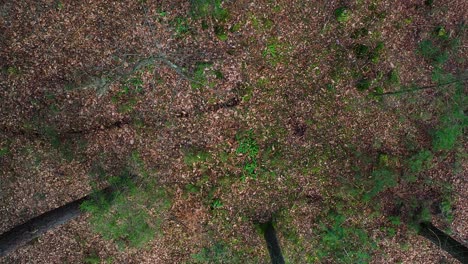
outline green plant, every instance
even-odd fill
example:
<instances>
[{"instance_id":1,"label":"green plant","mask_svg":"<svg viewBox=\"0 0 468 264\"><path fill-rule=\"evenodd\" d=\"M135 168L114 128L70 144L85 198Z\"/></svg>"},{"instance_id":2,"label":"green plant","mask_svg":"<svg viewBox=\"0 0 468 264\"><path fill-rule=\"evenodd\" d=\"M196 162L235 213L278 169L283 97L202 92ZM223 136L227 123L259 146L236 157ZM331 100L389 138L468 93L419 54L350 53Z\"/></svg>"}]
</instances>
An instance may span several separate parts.
<instances>
[{"instance_id":1,"label":"green plant","mask_svg":"<svg viewBox=\"0 0 468 264\"><path fill-rule=\"evenodd\" d=\"M235 153L246 155L247 158L245 159L243 167L243 171L242 180L245 180L247 177L256 178L258 165L258 161L259 147L254 137L253 130L249 130L246 132L242 133L237 136L238 146Z\"/></svg>"},{"instance_id":2,"label":"green plant","mask_svg":"<svg viewBox=\"0 0 468 264\"><path fill-rule=\"evenodd\" d=\"M447 151L453 149L456 143L458 138L462 135L463 130L461 125L455 125L453 126L449 126L440 128L434 132L433 146L434 150L438 151L441 150L445 150Z\"/></svg>"},{"instance_id":3,"label":"green plant","mask_svg":"<svg viewBox=\"0 0 468 264\"><path fill-rule=\"evenodd\" d=\"M445 72L440 66L436 66L432 72L431 78L433 82L439 85L443 85L447 83L453 83L457 81L457 80L453 74Z\"/></svg>"},{"instance_id":4,"label":"green plant","mask_svg":"<svg viewBox=\"0 0 468 264\"><path fill-rule=\"evenodd\" d=\"M92 252L92 253L86 256L83 261L87 264L97 264L106 263L110 264L114 261L112 257L108 257L102 260L101 259L96 252Z\"/></svg>"},{"instance_id":5,"label":"green plant","mask_svg":"<svg viewBox=\"0 0 468 264\"><path fill-rule=\"evenodd\" d=\"M388 218L388 219L392 225L398 226L402 224L401 219L400 217L396 216L391 216L389 217Z\"/></svg>"},{"instance_id":6,"label":"green plant","mask_svg":"<svg viewBox=\"0 0 468 264\"><path fill-rule=\"evenodd\" d=\"M400 78L399 73L397 69L393 69L389 72L388 77L386 83L388 85L394 86L398 86L400 83Z\"/></svg>"},{"instance_id":7,"label":"green plant","mask_svg":"<svg viewBox=\"0 0 468 264\"><path fill-rule=\"evenodd\" d=\"M444 27L442 26L440 26L436 28L434 32L437 37L443 40L448 40L449 36L448 36L446 31Z\"/></svg>"},{"instance_id":8,"label":"green plant","mask_svg":"<svg viewBox=\"0 0 468 264\"><path fill-rule=\"evenodd\" d=\"M246 162L243 167L243 171L244 173L242 178L244 181L246 177L249 177L256 178L256 177L258 166L256 159L253 159L253 160Z\"/></svg>"},{"instance_id":9,"label":"green plant","mask_svg":"<svg viewBox=\"0 0 468 264\"><path fill-rule=\"evenodd\" d=\"M185 186L185 190L190 193L196 193L200 192L200 187L196 186L198 185L190 184L188 184Z\"/></svg>"},{"instance_id":10,"label":"green plant","mask_svg":"<svg viewBox=\"0 0 468 264\"><path fill-rule=\"evenodd\" d=\"M372 83L372 81L370 79L366 78L361 78L363 79L359 79L356 84L356 88L360 91L364 91L369 89L371 87Z\"/></svg>"},{"instance_id":11,"label":"green plant","mask_svg":"<svg viewBox=\"0 0 468 264\"><path fill-rule=\"evenodd\" d=\"M9 76L16 76L20 74L21 73L19 69L19 68L12 66L10 66L6 68L6 71Z\"/></svg>"},{"instance_id":12,"label":"green plant","mask_svg":"<svg viewBox=\"0 0 468 264\"><path fill-rule=\"evenodd\" d=\"M214 199L210 206L212 210L217 209L223 207L223 204L220 199L216 198L217 199Z\"/></svg>"},{"instance_id":13,"label":"green plant","mask_svg":"<svg viewBox=\"0 0 468 264\"><path fill-rule=\"evenodd\" d=\"M0 150L0 158L9 154L10 152L10 150L8 146L4 146L6 147L1 147Z\"/></svg>"},{"instance_id":14,"label":"green plant","mask_svg":"<svg viewBox=\"0 0 468 264\"><path fill-rule=\"evenodd\" d=\"M422 41L419 45L418 52L433 64L434 68L432 75L432 81L436 83L436 87L446 87L448 84L454 90L446 89L442 91L446 96L451 98L451 102L442 109L442 113L439 119L440 121L438 126L433 133L432 147L434 151L451 151L456 145L458 140L463 134L463 132L468 122L468 119L464 113L465 111L464 105L466 105L466 97L463 84L464 80L460 80L452 74L444 70L444 65L449 59L449 55L457 50L460 42L458 38L451 38L447 35L444 27L438 27L434 30L432 38Z\"/></svg>"},{"instance_id":15,"label":"green plant","mask_svg":"<svg viewBox=\"0 0 468 264\"><path fill-rule=\"evenodd\" d=\"M64 5L62 1L57 1L57 2L56 6L57 10L62 10L64 7Z\"/></svg>"},{"instance_id":16,"label":"green plant","mask_svg":"<svg viewBox=\"0 0 468 264\"><path fill-rule=\"evenodd\" d=\"M376 247L375 242L369 237L364 229L357 227L346 225L346 216L336 213L332 213L327 217L330 218L330 224L322 222L321 227L320 239L315 252L317 259L322 262L327 260L336 263L368 263L371 259L371 253Z\"/></svg>"},{"instance_id":17,"label":"green plant","mask_svg":"<svg viewBox=\"0 0 468 264\"><path fill-rule=\"evenodd\" d=\"M236 23L232 25L229 29L229 31L233 33L237 32L241 29L243 25L240 23Z\"/></svg>"},{"instance_id":18,"label":"green plant","mask_svg":"<svg viewBox=\"0 0 468 264\"><path fill-rule=\"evenodd\" d=\"M424 3L426 6L431 7L433 6L434 0L425 0Z\"/></svg>"},{"instance_id":19,"label":"green plant","mask_svg":"<svg viewBox=\"0 0 468 264\"><path fill-rule=\"evenodd\" d=\"M338 22L343 23L347 22L349 20L350 16L350 12L348 8L344 7L339 7L341 8L336 9L334 13L335 17L336 18Z\"/></svg>"},{"instance_id":20,"label":"green plant","mask_svg":"<svg viewBox=\"0 0 468 264\"><path fill-rule=\"evenodd\" d=\"M215 77L215 78L220 80L224 79L224 77L223 73L219 70L214 70L213 73Z\"/></svg>"},{"instance_id":21,"label":"green plant","mask_svg":"<svg viewBox=\"0 0 468 264\"><path fill-rule=\"evenodd\" d=\"M175 36L179 38L184 36L189 33L191 29L189 23L188 19L184 17L176 17L171 23L172 27L174 27L175 31Z\"/></svg>"},{"instance_id":22,"label":"green plant","mask_svg":"<svg viewBox=\"0 0 468 264\"><path fill-rule=\"evenodd\" d=\"M414 217L416 223L426 222L430 222L432 217L429 207L425 205L420 206L422 207L417 208L416 215L415 213Z\"/></svg>"},{"instance_id":23,"label":"green plant","mask_svg":"<svg viewBox=\"0 0 468 264\"><path fill-rule=\"evenodd\" d=\"M384 43L380 41L381 42L378 42L376 46L369 55L370 60L374 63L378 63L379 62L382 55L384 51L385 45L384 47Z\"/></svg>"},{"instance_id":24,"label":"green plant","mask_svg":"<svg viewBox=\"0 0 468 264\"><path fill-rule=\"evenodd\" d=\"M384 43L382 42L378 42L376 46L372 50L369 46L362 44L358 44L354 45L354 52L357 58L360 59L369 60L374 63L378 63L382 54L384 51Z\"/></svg>"},{"instance_id":25,"label":"green plant","mask_svg":"<svg viewBox=\"0 0 468 264\"><path fill-rule=\"evenodd\" d=\"M192 255L192 260L196 263L217 263L215 264L222 263L242 263L240 254L231 250L223 243L215 242L213 246L204 248L198 253Z\"/></svg>"},{"instance_id":26,"label":"green plant","mask_svg":"<svg viewBox=\"0 0 468 264\"><path fill-rule=\"evenodd\" d=\"M226 31L223 26L217 25L215 26L214 27L214 32L215 34L220 40L225 41L228 39L228 35Z\"/></svg>"},{"instance_id":27,"label":"green plant","mask_svg":"<svg viewBox=\"0 0 468 264\"><path fill-rule=\"evenodd\" d=\"M360 38L365 37L369 34L369 30L366 28L360 28L356 30L355 30L351 36L351 38L355 39L359 39Z\"/></svg>"},{"instance_id":28,"label":"green plant","mask_svg":"<svg viewBox=\"0 0 468 264\"><path fill-rule=\"evenodd\" d=\"M49 141L53 149L57 150L61 157L65 159L65 160L69 162L73 160L74 158L74 152L72 146L71 141L64 137L59 134L59 130L58 132L54 127L46 125L41 125L39 129L40 129L40 133Z\"/></svg>"},{"instance_id":29,"label":"green plant","mask_svg":"<svg viewBox=\"0 0 468 264\"><path fill-rule=\"evenodd\" d=\"M143 81L141 77L137 76L131 78L126 82L133 86L134 93L141 93L143 90Z\"/></svg>"},{"instance_id":30,"label":"green plant","mask_svg":"<svg viewBox=\"0 0 468 264\"><path fill-rule=\"evenodd\" d=\"M408 164L409 170L412 173L419 173L425 169L428 169L430 166L433 158L433 154L429 151L427 150L423 150L409 158Z\"/></svg>"},{"instance_id":31,"label":"green plant","mask_svg":"<svg viewBox=\"0 0 468 264\"><path fill-rule=\"evenodd\" d=\"M362 59L367 58L369 56L370 52L370 48L367 46L362 44L358 44L354 46L354 51L357 58Z\"/></svg>"},{"instance_id":32,"label":"green plant","mask_svg":"<svg viewBox=\"0 0 468 264\"><path fill-rule=\"evenodd\" d=\"M380 168L373 171L371 175L368 183L370 188L363 196L364 201L369 201L379 193L391 187L396 186L397 182L397 175L392 171L387 168Z\"/></svg>"},{"instance_id":33,"label":"green plant","mask_svg":"<svg viewBox=\"0 0 468 264\"><path fill-rule=\"evenodd\" d=\"M399 206L403 206L406 207L407 215L406 224L413 230L419 231L420 227L420 223L431 222L432 216L429 207L430 207L428 201L420 200L412 196L411 199L406 201L399 201Z\"/></svg>"},{"instance_id":34,"label":"green plant","mask_svg":"<svg viewBox=\"0 0 468 264\"><path fill-rule=\"evenodd\" d=\"M444 198L440 204L440 209L443 216L448 223L452 223L454 219L453 210L453 203L449 196L445 194Z\"/></svg>"},{"instance_id":35,"label":"green plant","mask_svg":"<svg viewBox=\"0 0 468 264\"><path fill-rule=\"evenodd\" d=\"M191 15L195 18L211 18L216 20L220 22L224 22L228 19L229 15L228 11L222 7L222 0L190 0L191 7L190 5L190 11Z\"/></svg>"},{"instance_id":36,"label":"green plant","mask_svg":"<svg viewBox=\"0 0 468 264\"><path fill-rule=\"evenodd\" d=\"M160 9L157 13L158 16L161 17L166 17L168 13L167 11L163 10Z\"/></svg>"},{"instance_id":37,"label":"green plant","mask_svg":"<svg viewBox=\"0 0 468 264\"><path fill-rule=\"evenodd\" d=\"M124 114L132 112L137 103L137 99L135 98L131 98L126 102L119 106L118 109L119 112Z\"/></svg>"},{"instance_id":38,"label":"green plant","mask_svg":"<svg viewBox=\"0 0 468 264\"><path fill-rule=\"evenodd\" d=\"M281 43L278 39L274 38L270 38L262 52L262 57L266 59L270 64L274 66L280 62L285 59L285 55L289 49L286 43Z\"/></svg>"},{"instance_id":39,"label":"green plant","mask_svg":"<svg viewBox=\"0 0 468 264\"><path fill-rule=\"evenodd\" d=\"M149 177L149 173L147 169L146 168L144 161L141 157L141 156L137 151L133 151L131 154L130 158L130 162L133 167L135 171L137 171L139 175L145 179L146 179Z\"/></svg>"},{"instance_id":40,"label":"green plant","mask_svg":"<svg viewBox=\"0 0 468 264\"><path fill-rule=\"evenodd\" d=\"M448 52L438 47L434 41L428 39L423 41L419 44L419 46L418 51L422 56L438 65L442 65L443 64L448 60L449 56L448 57Z\"/></svg>"},{"instance_id":41,"label":"green plant","mask_svg":"<svg viewBox=\"0 0 468 264\"><path fill-rule=\"evenodd\" d=\"M278 56L278 44L273 42L270 42L263 51L262 54L263 57L268 57L268 56L273 58L277 58Z\"/></svg>"},{"instance_id":42,"label":"green plant","mask_svg":"<svg viewBox=\"0 0 468 264\"><path fill-rule=\"evenodd\" d=\"M236 153L241 154L245 154L251 158L256 158L259 152L259 147L254 137L253 130L248 130L248 131L237 136L238 146L236 150Z\"/></svg>"},{"instance_id":43,"label":"green plant","mask_svg":"<svg viewBox=\"0 0 468 264\"><path fill-rule=\"evenodd\" d=\"M191 150L187 151L184 157L184 163L189 166L194 166L197 164L207 162L211 157L211 156L208 152L201 150Z\"/></svg>"},{"instance_id":44,"label":"green plant","mask_svg":"<svg viewBox=\"0 0 468 264\"><path fill-rule=\"evenodd\" d=\"M372 164L374 168L370 174L366 171L362 171L361 165L355 167L354 169L356 173L351 181L347 178L342 179L344 195L346 197L350 196L357 201L366 203L369 202L380 193L392 187L395 187L398 183L398 175L394 168L398 162L397 158L383 154L379 154L377 162L372 160L369 156L361 153L357 153L361 160L365 161L369 164Z\"/></svg>"},{"instance_id":45,"label":"green plant","mask_svg":"<svg viewBox=\"0 0 468 264\"><path fill-rule=\"evenodd\" d=\"M100 258L97 254L97 253L94 252L90 254L84 258L84 262L87 264L99 264L101 263L101 259Z\"/></svg>"},{"instance_id":46,"label":"green plant","mask_svg":"<svg viewBox=\"0 0 468 264\"><path fill-rule=\"evenodd\" d=\"M453 93L452 98L452 103L448 107L444 114L440 117L440 121L438 126L433 135L433 149L436 151L444 150L442 151L449 151L453 149L456 145L459 138L461 138L468 123L468 118L465 114L465 107L467 100L464 90L462 82L454 83L455 87L454 95Z\"/></svg>"},{"instance_id":47,"label":"green plant","mask_svg":"<svg viewBox=\"0 0 468 264\"><path fill-rule=\"evenodd\" d=\"M202 29L208 29L212 23L213 27L213 30L216 36L222 41L226 41L228 37L228 33L224 24L228 20L229 16L228 10L222 7L223 1L221 0L190 0L190 13L193 19L202 19L201 26L202 24Z\"/></svg>"},{"instance_id":48,"label":"green plant","mask_svg":"<svg viewBox=\"0 0 468 264\"><path fill-rule=\"evenodd\" d=\"M213 64L214 63L208 62L200 62L196 63L195 68L193 74L193 79L191 83L192 88L195 89L200 89L208 85L207 73L207 69L211 68Z\"/></svg>"},{"instance_id":49,"label":"green plant","mask_svg":"<svg viewBox=\"0 0 468 264\"><path fill-rule=\"evenodd\" d=\"M117 94L112 97L112 102L119 105L118 109L120 113L128 113L132 112L135 106L137 105L138 101L137 97L143 93L143 85L144 83L141 77L137 75L130 78L126 80L121 83L120 89Z\"/></svg>"},{"instance_id":50,"label":"green plant","mask_svg":"<svg viewBox=\"0 0 468 264\"><path fill-rule=\"evenodd\" d=\"M253 27L255 30L259 30L260 28L260 21L253 13L249 18Z\"/></svg>"}]
</instances>

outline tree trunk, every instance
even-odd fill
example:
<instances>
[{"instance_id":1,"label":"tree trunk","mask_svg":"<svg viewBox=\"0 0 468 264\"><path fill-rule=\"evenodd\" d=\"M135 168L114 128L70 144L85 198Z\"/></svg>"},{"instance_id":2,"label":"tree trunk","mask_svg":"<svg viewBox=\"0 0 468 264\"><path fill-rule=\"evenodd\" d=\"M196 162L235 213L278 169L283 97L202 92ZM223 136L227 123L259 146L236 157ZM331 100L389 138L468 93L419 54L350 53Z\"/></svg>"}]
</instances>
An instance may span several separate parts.
<instances>
[{"instance_id":1,"label":"tree trunk","mask_svg":"<svg viewBox=\"0 0 468 264\"><path fill-rule=\"evenodd\" d=\"M260 225L262 229L264 237L266 241L272 264L284 264L285 262L281 252L281 250L276 234L275 230L271 221L268 222Z\"/></svg>"},{"instance_id":2,"label":"tree trunk","mask_svg":"<svg viewBox=\"0 0 468 264\"><path fill-rule=\"evenodd\" d=\"M420 223L420 227L419 234L438 246L442 249L447 252L462 263L464 264L468 264L468 248L452 238L429 222Z\"/></svg>"}]
</instances>

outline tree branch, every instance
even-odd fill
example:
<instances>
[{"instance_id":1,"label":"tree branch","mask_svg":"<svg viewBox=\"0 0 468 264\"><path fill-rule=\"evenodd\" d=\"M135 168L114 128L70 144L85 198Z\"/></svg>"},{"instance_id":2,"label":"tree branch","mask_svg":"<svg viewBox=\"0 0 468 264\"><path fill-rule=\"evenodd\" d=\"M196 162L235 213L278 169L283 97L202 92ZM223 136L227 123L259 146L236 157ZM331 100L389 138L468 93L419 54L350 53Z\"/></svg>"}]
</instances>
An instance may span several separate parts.
<instances>
[{"instance_id":1,"label":"tree branch","mask_svg":"<svg viewBox=\"0 0 468 264\"><path fill-rule=\"evenodd\" d=\"M463 82L467 80L468 80L468 79L458 79L456 80L441 84L427 86L417 87L409 89L405 89L396 91L388 92L377 94L374 95L376 96L395 95L399 94L412 92L429 89L440 88L444 86L459 82Z\"/></svg>"}]
</instances>

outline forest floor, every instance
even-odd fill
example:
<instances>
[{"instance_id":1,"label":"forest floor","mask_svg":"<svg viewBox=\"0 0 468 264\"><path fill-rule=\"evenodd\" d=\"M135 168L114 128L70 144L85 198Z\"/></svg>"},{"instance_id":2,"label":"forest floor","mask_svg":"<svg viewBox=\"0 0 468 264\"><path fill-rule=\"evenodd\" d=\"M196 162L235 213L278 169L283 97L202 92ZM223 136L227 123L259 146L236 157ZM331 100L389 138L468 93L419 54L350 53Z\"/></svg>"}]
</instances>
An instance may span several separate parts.
<instances>
[{"instance_id":1,"label":"forest floor","mask_svg":"<svg viewBox=\"0 0 468 264\"><path fill-rule=\"evenodd\" d=\"M346 1L175 1L0 1L0 233L49 210L82 197L128 173L137 176L114 206L87 208L90 212L44 235L1 259L0 263L269 263L268 251L256 224L273 218L286 263L458 263L455 259L417 234L413 225L416 220L431 221L463 244L468 245L468 191L466 143L466 41L467 1L388 1L368 0Z\"/></svg>"}]
</instances>

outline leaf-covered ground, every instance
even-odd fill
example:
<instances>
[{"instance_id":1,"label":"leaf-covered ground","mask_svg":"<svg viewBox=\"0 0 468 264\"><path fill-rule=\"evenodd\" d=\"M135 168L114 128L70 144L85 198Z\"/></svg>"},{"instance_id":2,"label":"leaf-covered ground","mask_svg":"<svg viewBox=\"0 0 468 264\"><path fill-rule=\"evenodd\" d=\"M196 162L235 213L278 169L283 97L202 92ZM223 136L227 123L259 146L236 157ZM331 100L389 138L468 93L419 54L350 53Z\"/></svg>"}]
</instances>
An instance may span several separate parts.
<instances>
[{"instance_id":1,"label":"leaf-covered ground","mask_svg":"<svg viewBox=\"0 0 468 264\"><path fill-rule=\"evenodd\" d=\"M0 232L107 185L123 186L113 204L87 204L84 216L46 234L2 259L2 263L269 263L268 252L256 223L273 218L287 263L457 263L452 258L416 233L414 222L428 219L462 243L468 243L466 132L466 25L468 4L464 1L386 1L368 0L346 1L146 1L5 1L0 4Z\"/></svg>"}]
</instances>

